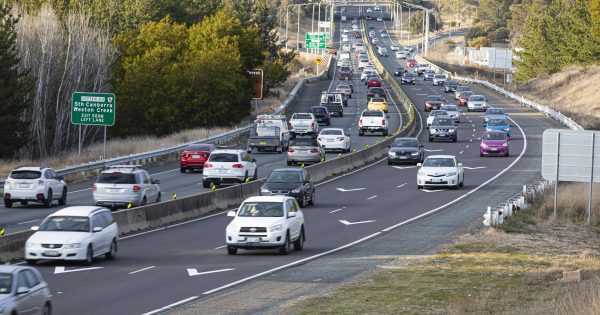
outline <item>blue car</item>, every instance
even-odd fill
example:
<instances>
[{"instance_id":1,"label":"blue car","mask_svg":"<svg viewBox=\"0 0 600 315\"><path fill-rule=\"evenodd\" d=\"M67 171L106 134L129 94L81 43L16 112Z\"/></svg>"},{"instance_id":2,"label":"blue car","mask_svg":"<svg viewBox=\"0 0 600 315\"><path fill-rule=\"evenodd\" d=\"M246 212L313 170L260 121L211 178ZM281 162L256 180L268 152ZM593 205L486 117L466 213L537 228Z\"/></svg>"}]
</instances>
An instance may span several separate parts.
<instances>
[{"instance_id":1,"label":"blue car","mask_svg":"<svg viewBox=\"0 0 600 315\"><path fill-rule=\"evenodd\" d=\"M508 119L504 116L489 116L486 123L484 123L484 124L486 131L503 131L506 133L507 137L510 137L510 124Z\"/></svg>"}]
</instances>

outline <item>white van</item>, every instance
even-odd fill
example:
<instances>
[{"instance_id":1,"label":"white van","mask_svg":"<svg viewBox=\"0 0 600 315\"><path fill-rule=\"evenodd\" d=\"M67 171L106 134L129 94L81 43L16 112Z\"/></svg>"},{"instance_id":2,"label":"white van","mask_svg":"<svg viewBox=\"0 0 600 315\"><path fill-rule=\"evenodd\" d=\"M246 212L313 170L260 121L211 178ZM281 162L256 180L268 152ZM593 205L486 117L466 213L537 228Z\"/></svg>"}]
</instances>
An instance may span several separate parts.
<instances>
[{"instance_id":1,"label":"white van","mask_svg":"<svg viewBox=\"0 0 600 315\"><path fill-rule=\"evenodd\" d=\"M343 34L342 37L342 42L348 42L349 40L349 38L347 34Z\"/></svg>"}]
</instances>

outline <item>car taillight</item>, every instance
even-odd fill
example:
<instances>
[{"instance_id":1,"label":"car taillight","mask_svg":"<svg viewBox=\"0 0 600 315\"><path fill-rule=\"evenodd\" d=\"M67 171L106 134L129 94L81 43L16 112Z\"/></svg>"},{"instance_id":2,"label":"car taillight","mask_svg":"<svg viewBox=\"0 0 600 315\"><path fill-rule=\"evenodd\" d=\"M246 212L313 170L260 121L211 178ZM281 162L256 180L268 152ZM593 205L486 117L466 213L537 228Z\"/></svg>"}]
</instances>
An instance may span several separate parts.
<instances>
[{"instance_id":1,"label":"car taillight","mask_svg":"<svg viewBox=\"0 0 600 315\"><path fill-rule=\"evenodd\" d=\"M97 190L97 185L95 184L94 183L92 188L94 192L95 191Z\"/></svg>"},{"instance_id":2,"label":"car taillight","mask_svg":"<svg viewBox=\"0 0 600 315\"><path fill-rule=\"evenodd\" d=\"M235 168L241 168L239 169L243 168L243 165L241 164L233 164L232 167Z\"/></svg>"},{"instance_id":3,"label":"car taillight","mask_svg":"<svg viewBox=\"0 0 600 315\"><path fill-rule=\"evenodd\" d=\"M382 125L385 125L386 124L386 120L384 120L386 119L382 120Z\"/></svg>"},{"instance_id":4,"label":"car taillight","mask_svg":"<svg viewBox=\"0 0 600 315\"><path fill-rule=\"evenodd\" d=\"M211 168L213 165L210 163L205 163L204 166L204 168Z\"/></svg>"},{"instance_id":5,"label":"car taillight","mask_svg":"<svg viewBox=\"0 0 600 315\"><path fill-rule=\"evenodd\" d=\"M362 125L363 123L362 119L359 120L359 125Z\"/></svg>"},{"instance_id":6,"label":"car taillight","mask_svg":"<svg viewBox=\"0 0 600 315\"><path fill-rule=\"evenodd\" d=\"M140 190L140 187L136 185L133 186L133 191L136 192Z\"/></svg>"},{"instance_id":7,"label":"car taillight","mask_svg":"<svg viewBox=\"0 0 600 315\"><path fill-rule=\"evenodd\" d=\"M337 140L339 141L343 141L344 139L344 137L338 137Z\"/></svg>"},{"instance_id":8,"label":"car taillight","mask_svg":"<svg viewBox=\"0 0 600 315\"><path fill-rule=\"evenodd\" d=\"M294 151L294 149L292 148L288 148L288 152L293 153Z\"/></svg>"},{"instance_id":9,"label":"car taillight","mask_svg":"<svg viewBox=\"0 0 600 315\"><path fill-rule=\"evenodd\" d=\"M316 153L319 151L316 149L311 149L310 152L312 153Z\"/></svg>"}]
</instances>

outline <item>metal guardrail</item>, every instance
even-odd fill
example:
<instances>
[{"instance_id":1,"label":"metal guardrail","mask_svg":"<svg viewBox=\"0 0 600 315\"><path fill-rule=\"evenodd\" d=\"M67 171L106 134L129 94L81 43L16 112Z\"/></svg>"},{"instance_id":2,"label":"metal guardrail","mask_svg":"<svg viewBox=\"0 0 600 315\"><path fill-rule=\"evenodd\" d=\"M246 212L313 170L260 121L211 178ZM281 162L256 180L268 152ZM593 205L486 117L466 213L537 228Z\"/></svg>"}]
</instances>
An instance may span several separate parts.
<instances>
[{"instance_id":1,"label":"metal guardrail","mask_svg":"<svg viewBox=\"0 0 600 315\"><path fill-rule=\"evenodd\" d=\"M584 130L584 128L567 116L546 106L526 98L513 92L502 88L487 81L459 76L455 76L450 72L417 55L416 58L419 62L428 64L437 71L445 74L455 80L477 84L481 85L521 104L527 106L545 114L547 116L558 121L573 130Z\"/></svg>"}]
</instances>

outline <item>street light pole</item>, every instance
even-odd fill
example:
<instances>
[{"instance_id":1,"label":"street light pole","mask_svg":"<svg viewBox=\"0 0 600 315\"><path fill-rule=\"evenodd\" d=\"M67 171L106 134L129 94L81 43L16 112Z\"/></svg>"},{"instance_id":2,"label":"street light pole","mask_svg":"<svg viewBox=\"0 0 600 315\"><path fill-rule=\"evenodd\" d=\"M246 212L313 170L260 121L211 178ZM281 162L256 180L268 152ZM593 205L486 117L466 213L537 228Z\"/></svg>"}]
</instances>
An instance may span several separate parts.
<instances>
[{"instance_id":1,"label":"street light pole","mask_svg":"<svg viewBox=\"0 0 600 315\"><path fill-rule=\"evenodd\" d=\"M300 9L301 5L298 5L297 22L297 37L296 50L299 50L299 40L300 22Z\"/></svg>"},{"instance_id":2,"label":"street light pole","mask_svg":"<svg viewBox=\"0 0 600 315\"><path fill-rule=\"evenodd\" d=\"M293 5L288 5L286 8L286 20L285 39L286 41L285 48L288 49L288 37L289 19L289 10L290 6L295 6Z\"/></svg>"}]
</instances>

